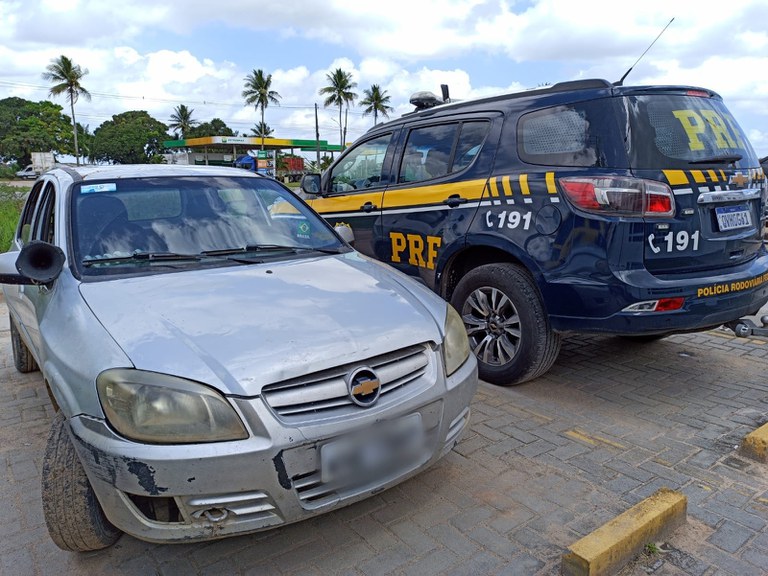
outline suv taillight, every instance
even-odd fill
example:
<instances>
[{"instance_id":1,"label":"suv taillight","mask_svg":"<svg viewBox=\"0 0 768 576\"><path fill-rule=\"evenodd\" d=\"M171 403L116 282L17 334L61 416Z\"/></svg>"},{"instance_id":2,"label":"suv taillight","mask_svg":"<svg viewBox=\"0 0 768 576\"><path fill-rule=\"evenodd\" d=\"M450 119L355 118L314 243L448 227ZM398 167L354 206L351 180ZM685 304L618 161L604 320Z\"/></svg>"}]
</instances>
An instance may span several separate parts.
<instances>
[{"instance_id":1,"label":"suv taillight","mask_svg":"<svg viewBox=\"0 0 768 576\"><path fill-rule=\"evenodd\" d=\"M576 207L585 211L602 214L613 214L627 216L673 216L675 212L674 196L670 188L662 182L624 177L565 177L559 179L560 185L568 198Z\"/></svg>"}]
</instances>

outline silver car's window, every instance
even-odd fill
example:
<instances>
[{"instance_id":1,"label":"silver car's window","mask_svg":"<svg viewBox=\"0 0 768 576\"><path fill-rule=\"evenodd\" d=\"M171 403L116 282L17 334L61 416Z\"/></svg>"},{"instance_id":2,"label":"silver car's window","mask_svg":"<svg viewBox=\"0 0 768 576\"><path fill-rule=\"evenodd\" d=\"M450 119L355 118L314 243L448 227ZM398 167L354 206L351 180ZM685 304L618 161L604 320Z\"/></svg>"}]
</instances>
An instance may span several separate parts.
<instances>
[{"instance_id":1,"label":"silver car's window","mask_svg":"<svg viewBox=\"0 0 768 576\"><path fill-rule=\"evenodd\" d=\"M272 180L234 177L192 177L174 178L165 177L82 182L74 187L71 206L74 261L80 264L82 273L103 275L106 269L149 267L153 261L140 255L167 256L171 254L207 257L189 261L189 265L214 264L212 252L245 249L252 246L285 246L303 250L312 249L331 250L343 246L327 224L309 209L288 190ZM272 251L267 258L295 257L296 253ZM114 272L125 275L125 269ZM232 263L223 259L222 264Z\"/></svg>"}]
</instances>

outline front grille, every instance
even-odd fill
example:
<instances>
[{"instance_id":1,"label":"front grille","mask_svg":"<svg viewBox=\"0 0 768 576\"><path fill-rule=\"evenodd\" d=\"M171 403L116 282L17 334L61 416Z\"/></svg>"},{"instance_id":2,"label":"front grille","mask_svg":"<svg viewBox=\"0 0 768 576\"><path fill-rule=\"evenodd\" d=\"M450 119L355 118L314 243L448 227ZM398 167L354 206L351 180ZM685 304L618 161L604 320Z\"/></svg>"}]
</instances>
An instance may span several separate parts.
<instances>
[{"instance_id":1,"label":"front grille","mask_svg":"<svg viewBox=\"0 0 768 576\"><path fill-rule=\"evenodd\" d=\"M265 386L262 390L264 401L283 420L292 424L347 415L367 409L354 404L349 396L345 376L357 368L366 365L375 371L381 383L381 394L377 405L391 402L411 392L417 392L420 384L424 388L430 385L433 378L421 378L428 374L430 368L431 350L427 345L418 345L405 348L358 362L352 363L278 383Z\"/></svg>"}]
</instances>

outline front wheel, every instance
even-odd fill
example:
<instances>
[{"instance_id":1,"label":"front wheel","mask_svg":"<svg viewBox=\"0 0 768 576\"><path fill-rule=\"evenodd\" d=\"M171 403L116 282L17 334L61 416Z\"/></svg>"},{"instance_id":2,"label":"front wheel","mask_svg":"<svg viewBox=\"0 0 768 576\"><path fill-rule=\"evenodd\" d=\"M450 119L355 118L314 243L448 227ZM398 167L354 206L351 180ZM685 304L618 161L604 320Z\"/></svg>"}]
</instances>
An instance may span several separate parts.
<instances>
[{"instance_id":1,"label":"front wheel","mask_svg":"<svg viewBox=\"0 0 768 576\"><path fill-rule=\"evenodd\" d=\"M32 354L22 339L15 321L10 317L10 332L13 358L16 369L22 373L29 373L38 370L37 364Z\"/></svg>"},{"instance_id":2,"label":"front wheel","mask_svg":"<svg viewBox=\"0 0 768 576\"><path fill-rule=\"evenodd\" d=\"M515 264L496 263L480 266L471 271L460 280L451 299L451 303L460 313L466 327L471 347L478 360L480 378L493 384L507 386L520 384L544 374L556 360L560 349L560 336L552 331L537 289L529 273Z\"/></svg>"},{"instance_id":3,"label":"front wheel","mask_svg":"<svg viewBox=\"0 0 768 576\"><path fill-rule=\"evenodd\" d=\"M42 476L42 502L44 516L49 534L56 545L63 550L80 552L98 550L111 546L123 533L111 524L104 514L77 455L69 435L64 415L58 411L52 424L43 461Z\"/></svg>"}]
</instances>

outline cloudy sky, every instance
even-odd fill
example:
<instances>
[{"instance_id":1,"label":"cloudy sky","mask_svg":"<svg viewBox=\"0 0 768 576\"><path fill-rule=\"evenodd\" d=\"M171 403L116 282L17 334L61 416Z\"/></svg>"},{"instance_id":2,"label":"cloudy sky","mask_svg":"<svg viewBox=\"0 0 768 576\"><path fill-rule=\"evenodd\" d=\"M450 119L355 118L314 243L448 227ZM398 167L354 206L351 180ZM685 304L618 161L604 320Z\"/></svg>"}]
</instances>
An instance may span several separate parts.
<instances>
[{"instance_id":1,"label":"cloudy sky","mask_svg":"<svg viewBox=\"0 0 768 576\"><path fill-rule=\"evenodd\" d=\"M339 67L352 73L358 95L375 83L386 89L397 116L412 110L407 99L417 89L440 93L440 84L449 84L452 99L463 99L580 78L619 79L670 21L674 21L626 79L625 84L669 83L704 86L718 91L749 136L759 156L768 156L768 0L644 0L640 2L593 0L387 0L286 0L279 2L248 0L120 0L0 0L0 97L17 96L37 101L48 99L48 85L40 76L52 59L65 54L90 72L82 81L93 97L77 103L77 120L93 129L113 115L130 110L145 110L166 124L176 105L186 104L200 122L219 117L239 133L248 133L260 117L241 97L245 75L258 68L273 75L273 87L281 96L280 106L269 106L265 118L277 137L314 139L314 105L319 103L321 139L338 143L337 108L323 109L318 90L327 84L326 73ZM350 110L348 141L354 140L374 123L356 106ZM66 107L65 99L53 100Z\"/></svg>"}]
</instances>

